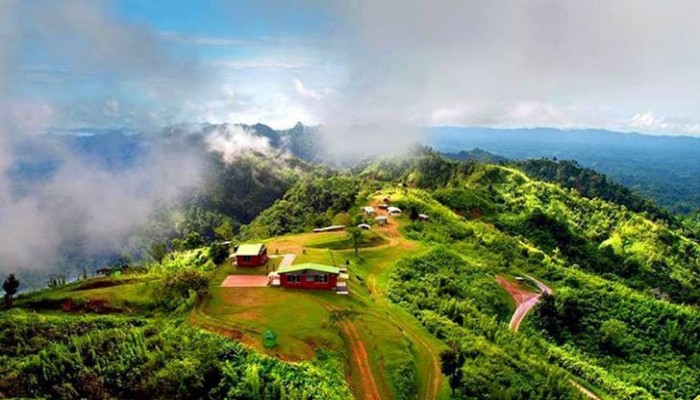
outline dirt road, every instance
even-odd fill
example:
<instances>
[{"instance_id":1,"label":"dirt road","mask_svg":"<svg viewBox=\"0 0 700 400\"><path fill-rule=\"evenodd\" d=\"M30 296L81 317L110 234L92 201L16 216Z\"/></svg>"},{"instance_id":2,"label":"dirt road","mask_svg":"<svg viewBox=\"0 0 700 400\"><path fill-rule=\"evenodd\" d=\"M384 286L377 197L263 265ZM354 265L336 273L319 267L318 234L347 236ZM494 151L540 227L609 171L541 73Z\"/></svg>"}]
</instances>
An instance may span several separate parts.
<instances>
[{"instance_id":1,"label":"dirt road","mask_svg":"<svg viewBox=\"0 0 700 400\"><path fill-rule=\"evenodd\" d=\"M511 295L515 302L517 307L509 323L509 328L514 331L517 332L522 321L529 312L540 300L543 294L553 294L552 290L541 282L531 276L525 275L538 286L540 293L531 292L527 290L520 285L516 283L511 282L500 276L495 277L499 284ZM600 398L592 392L572 379L568 382L587 397L596 400L600 400Z\"/></svg>"},{"instance_id":2,"label":"dirt road","mask_svg":"<svg viewBox=\"0 0 700 400\"><path fill-rule=\"evenodd\" d=\"M348 341L348 347L351 353L352 360L359 374L360 389L361 391L359 398L366 400L381 400L381 396L369 361L369 357L365 346L359 335L355 326L351 321L347 321L340 324L341 329L343 333Z\"/></svg>"},{"instance_id":3,"label":"dirt road","mask_svg":"<svg viewBox=\"0 0 700 400\"><path fill-rule=\"evenodd\" d=\"M516 309L510 321L509 326L510 329L517 332L522 321L528 313L539 301L542 294L528 291L519 284L511 282L500 276L497 276L497 281L512 297L516 304ZM551 289L535 279L530 277L538 286L542 292L551 294Z\"/></svg>"}]
</instances>

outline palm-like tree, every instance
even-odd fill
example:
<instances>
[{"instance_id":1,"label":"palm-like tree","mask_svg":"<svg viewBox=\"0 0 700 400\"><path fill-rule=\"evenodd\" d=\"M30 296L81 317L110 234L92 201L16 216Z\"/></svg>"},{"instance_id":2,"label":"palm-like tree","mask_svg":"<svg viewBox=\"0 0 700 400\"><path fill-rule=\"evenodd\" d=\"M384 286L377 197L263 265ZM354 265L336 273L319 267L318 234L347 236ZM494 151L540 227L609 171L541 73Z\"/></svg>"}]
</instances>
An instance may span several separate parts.
<instances>
[{"instance_id":1,"label":"palm-like tree","mask_svg":"<svg viewBox=\"0 0 700 400\"><path fill-rule=\"evenodd\" d=\"M3 284L3 288L5 292L5 303L7 308L11 308L13 304L13 297L17 292L20 285L20 281L16 277L14 274L10 274L4 282Z\"/></svg>"}]
</instances>

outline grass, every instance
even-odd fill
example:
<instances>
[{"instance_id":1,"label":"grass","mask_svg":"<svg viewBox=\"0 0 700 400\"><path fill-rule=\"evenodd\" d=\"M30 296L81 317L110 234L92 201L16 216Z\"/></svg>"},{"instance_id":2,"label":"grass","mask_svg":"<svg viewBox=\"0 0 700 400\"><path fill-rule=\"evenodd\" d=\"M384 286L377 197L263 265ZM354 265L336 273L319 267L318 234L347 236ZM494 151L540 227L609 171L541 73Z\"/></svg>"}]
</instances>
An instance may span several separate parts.
<instances>
[{"instance_id":1,"label":"grass","mask_svg":"<svg viewBox=\"0 0 700 400\"><path fill-rule=\"evenodd\" d=\"M136 308L147 306L153 302L153 281L145 275L123 275L119 277L111 277L97 278L76 282L53 289L24 295L17 298L16 305L31 308L59 308L64 301L104 301L112 308L132 311Z\"/></svg>"},{"instance_id":2,"label":"grass","mask_svg":"<svg viewBox=\"0 0 700 400\"><path fill-rule=\"evenodd\" d=\"M333 292L294 290L278 288L223 288L219 286L226 276L232 274L267 274L269 267L237 268L226 261L211 272L209 292L190 315L190 323L242 342L264 353L289 361L312 359L320 347L350 356L348 342L340 327L330 322L329 318L333 309L352 310L358 313L353 323L362 342L366 348L372 372L382 398L394 398L402 388L396 376L392 376L390 361L407 358L415 365L419 393L424 393L430 382L425 381L432 372L433 361L444 346L427 332L416 320L399 307L388 302L384 297L392 267L398 259L424 249L424 245L407 241L400 236L397 229L402 219L392 219L392 225L363 233L364 245L359 252L359 257L354 257L354 250L348 244L345 231L319 234L307 233L276 238L266 241L271 255L291 253L298 254L295 263L314 262L331 265L342 265L350 261L350 296L339 296ZM121 277L99 278L20 297L16 300L26 305L32 302L53 301L57 304L66 299L102 299L114 305L146 304L153 301L154 276L148 274L140 276L125 275ZM277 346L271 349L263 347L262 335L268 328L277 334ZM360 375L359 371L350 371L351 387L358 387ZM443 379L438 398L447 398L450 394ZM276 268L282 258L271 258L269 268ZM41 312L54 312L48 307ZM351 369L355 364L347 362ZM407 349L406 341L411 343Z\"/></svg>"},{"instance_id":3,"label":"grass","mask_svg":"<svg viewBox=\"0 0 700 400\"><path fill-rule=\"evenodd\" d=\"M342 340L336 328L329 326L330 311L324 305L331 303L343 308L353 308L353 298L344 297L328 292L296 291L277 288L225 288L217 287L212 289L201 305L201 311L220 322L222 327L227 327L238 332L244 342L263 352L288 360L299 360L313 358L316 349L321 347L339 351L343 348ZM273 330L278 336L278 346L272 349L267 349L262 346L262 333L269 329ZM195 322L207 322L195 319Z\"/></svg>"},{"instance_id":4,"label":"grass","mask_svg":"<svg viewBox=\"0 0 700 400\"><path fill-rule=\"evenodd\" d=\"M339 240L337 236L331 236L317 235L317 238L305 241L305 246L313 248L323 248L335 250L354 249L352 240L346 237ZM363 231L358 247L361 248L375 247L387 244L388 240L378 233L373 231Z\"/></svg>"},{"instance_id":5,"label":"grass","mask_svg":"<svg viewBox=\"0 0 700 400\"><path fill-rule=\"evenodd\" d=\"M354 257L354 249L345 242L345 232L311 233L285 236L268 240L266 244L271 254L296 253L295 263L312 262L339 266L350 260L350 296L339 296L332 292L293 290L278 288L222 288L217 286L226 275L237 272L234 267L224 266L216 272L209 294L192 318L194 323L240 340L262 352L288 360L312 359L317 348L325 348L350 355L350 351L339 327L329 323L330 309L350 309L360 313L353 322L367 351L375 380L382 398L394 398L401 387L393 381L389 367L390 361L405 356L413 359L420 393L424 393L429 382L425 381L434 371L432 361L445 346L435 339L411 316L399 307L388 302L384 297L392 267L398 259L425 249L423 244L405 241L397 232L399 219L393 219L392 225L365 233L365 243L375 245L361 248L358 257ZM262 344L262 332L272 329L278 336L278 346L267 350ZM438 398L449 398L449 390L443 379ZM358 387L359 371L351 371L352 387ZM405 339L411 343L410 350L406 350Z\"/></svg>"}]
</instances>

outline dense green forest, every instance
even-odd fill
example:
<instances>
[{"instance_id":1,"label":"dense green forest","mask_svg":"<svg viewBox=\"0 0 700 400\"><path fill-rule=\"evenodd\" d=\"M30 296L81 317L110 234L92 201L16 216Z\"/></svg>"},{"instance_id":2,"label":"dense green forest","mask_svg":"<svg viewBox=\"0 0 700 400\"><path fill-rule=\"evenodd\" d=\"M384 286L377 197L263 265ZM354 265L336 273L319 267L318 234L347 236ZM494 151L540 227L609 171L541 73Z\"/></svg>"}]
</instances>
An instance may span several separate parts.
<instances>
[{"instance_id":1,"label":"dense green forest","mask_svg":"<svg viewBox=\"0 0 700 400\"><path fill-rule=\"evenodd\" d=\"M440 344L439 365L452 398L503 398L554 399L587 398L581 387L602 399L694 398L700 381L700 249L697 213L680 220L601 175L572 163L547 160L496 164L448 159L429 149L419 148L407 156L366 161L347 171L334 171L296 160L274 161L256 155L233 165L218 164L203 190L193 194L187 206L162 210L138 236L133 249L144 253L141 258L126 259L97 279L86 276L72 283L53 279L49 289L18 294L13 308L0 313L0 397L117 398L348 399L361 393L347 382L355 380L352 357L325 342L312 341L317 348L310 358L294 362L260 353L227 325L216 325L202 311L203 304L220 305L219 282L227 275L228 240L235 244L253 240L304 241L298 255L312 261L350 263L353 308L338 310L328 303L320 308L342 322L347 318L412 321ZM394 340L390 359L377 359L386 371L386 385L397 398L415 398L427 366L416 363L419 342L403 324L400 336L364 340ZM536 294L540 290L533 277L552 287L515 333L508 323L515 309L513 297L498 282L511 281ZM361 207L385 197L404 211L384 232L359 211ZM335 224L354 225L365 221L374 227L357 238L365 244L353 252L352 238L341 233L327 238L310 234L311 229ZM372 354L387 351L375 343L367 342ZM369 324L365 335L381 335ZM285 302L290 311L307 307ZM323 320L322 329L332 329L333 323Z\"/></svg>"},{"instance_id":2,"label":"dense green forest","mask_svg":"<svg viewBox=\"0 0 700 400\"><path fill-rule=\"evenodd\" d=\"M539 159L543 157L564 160L575 160L582 166L607 175L610 180L622 185L645 198L651 199L664 208L676 214L688 214L700 208L700 181L696 178L700 173L700 141L697 137L652 135L589 129L521 128L507 129L498 129L482 127L429 127L425 143L441 151L452 154L468 149L478 148L514 160Z\"/></svg>"}]
</instances>

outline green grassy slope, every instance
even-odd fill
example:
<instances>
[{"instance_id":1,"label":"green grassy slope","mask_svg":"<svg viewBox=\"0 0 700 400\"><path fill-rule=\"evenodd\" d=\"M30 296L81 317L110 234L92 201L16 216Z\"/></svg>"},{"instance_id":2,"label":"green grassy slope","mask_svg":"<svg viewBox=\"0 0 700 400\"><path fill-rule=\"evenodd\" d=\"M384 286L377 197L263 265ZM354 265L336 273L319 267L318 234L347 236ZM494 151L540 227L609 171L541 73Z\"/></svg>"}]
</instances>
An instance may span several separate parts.
<instances>
[{"instance_id":1,"label":"green grassy slope","mask_svg":"<svg viewBox=\"0 0 700 400\"><path fill-rule=\"evenodd\" d=\"M0 396L74 398L146 397L161 398L512 398L585 398L577 383L603 399L694 398L700 378L700 246L687 229L631 211L625 206L534 179L512 166L455 162L428 152L412 157L369 162L347 174L299 180L286 195L242 230L242 239L263 238L271 255L296 254L296 261L349 266L351 295L270 288L226 288L219 285L228 274L266 274L281 261L275 257L268 267L242 271L226 263L215 265L208 247L168 254L164 260L116 277L95 278L17 297L15 310L0 312ZM345 232L310 234L312 227L334 223L351 225L368 219L360 214L360 207L387 199L404 213L362 234L357 255ZM553 289L525 319L517 333L507 326L515 307L514 299L496 282L497 275L533 293L538 289L515 278L533 275ZM278 346L264 348L261 336L267 329L277 333ZM418 221L419 213L429 214L429 221Z\"/></svg>"}]
</instances>

